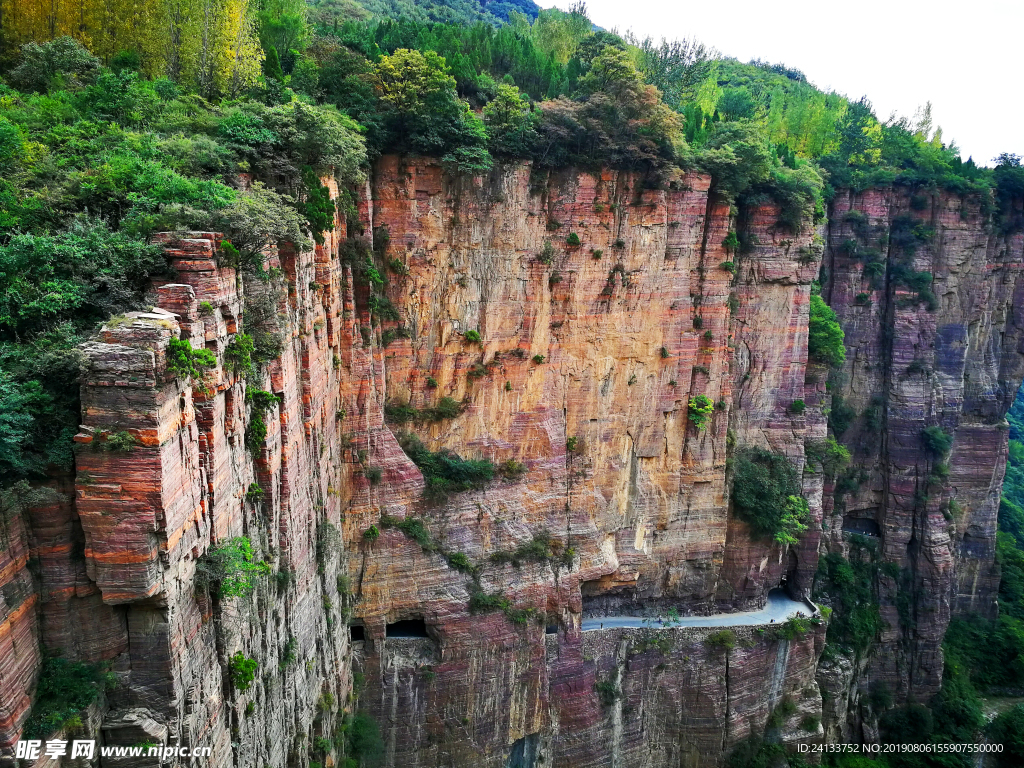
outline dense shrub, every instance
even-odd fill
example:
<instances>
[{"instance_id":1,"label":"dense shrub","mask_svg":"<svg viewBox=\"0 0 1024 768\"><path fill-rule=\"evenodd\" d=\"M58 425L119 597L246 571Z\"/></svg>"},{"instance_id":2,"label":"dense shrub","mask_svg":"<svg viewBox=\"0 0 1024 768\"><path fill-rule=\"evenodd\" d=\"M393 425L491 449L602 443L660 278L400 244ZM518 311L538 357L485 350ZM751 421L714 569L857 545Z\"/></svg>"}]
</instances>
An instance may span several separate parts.
<instances>
[{"instance_id":1,"label":"dense shrub","mask_svg":"<svg viewBox=\"0 0 1024 768\"><path fill-rule=\"evenodd\" d=\"M843 396L839 394L834 394L832 398L832 404L828 416L828 424L835 436L841 438L843 434L847 431L857 416L856 409L846 404Z\"/></svg>"},{"instance_id":2,"label":"dense shrub","mask_svg":"<svg viewBox=\"0 0 1024 768\"><path fill-rule=\"evenodd\" d=\"M829 476L835 476L849 464L851 457L849 450L837 442L833 436L829 436L824 440L805 444L805 454L808 462L815 462L820 464L824 473Z\"/></svg>"},{"instance_id":3,"label":"dense shrub","mask_svg":"<svg viewBox=\"0 0 1024 768\"><path fill-rule=\"evenodd\" d=\"M605 708L613 706L615 702L621 695L619 690L614 682L606 680L595 683L595 691L597 692L600 703Z\"/></svg>"},{"instance_id":4,"label":"dense shrub","mask_svg":"<svg viewBox=\"0 0 1024 768\"><path fill-rule=\"evenodd\" d=\"M350 722L346 722L343 726L343 733L345 737L346 753L354 764L354 768L380 765L384 755L385 747L380 735L379 727L370 714L360 711L355 714Z\"/></svg>"},{"instance_id":5,"label":"dense shrub","mask_svg":"<svg viewBox=\"0 0 1024 768\"><path fill-rule=\"evenodd\" d=\"M722 629L714 632L708 635L705 640L705 644L711 647L720 648L727 651L733 649L736 644L736 637L734 632L729 629Z\"/></svg>"},{"instance_id":6,"label":"dense shrub","mask_svg":"<svg viewBox=\"0 0 1024 768\"><path fill-rule=\"evenodd\" d=\"M824 300L820 296L812 295L810 301L810 314L808 330L808 354L814 361L825 364L835 368L841 367L845 361L844 333L839 325L835 312L825 304Z\"/></svg>"},{"instance_id":7,"label":"dense shrub","mask_svg":"<svg viewBox=\"0 0 1024 768\"><path fill-rule=\"evenodd\" d=\"M190 342L173 338L169 341L166 353L166 362L168 372L176 376L199 378L202 370L216 366L216 357L212 351L204 348L194 349Z\"/></svg>"},{"instance_id":8,"label":"dense shrub","mask_svg":"<svg viewBox=\"0 0 1024 768\"><path fill-rule=\"evenodd\" d=\"M232 683L238 691L244 692L248 690L255 678L255 674L258 667L258 663L255 659L247 657L244 653L238 651L229 659L229 670Z\"/></svg>"},{"instance_id":9,"label":"dense shrub","mask_svg":"<svg viewBox=\"0 0 1024 768\"><path fill-rule=\"evenodd\" d=\"M952 436L945 432L941 427L933 425L926 428L922 431L921 436L922 441L925 447L932 456L940 459L945 457L949 452L952 446Z\"/></svg>"},{"instance_id":10,"label":"dense shrub","mask_svg":"<svg viewBox=\"0 0 1024 768\"><path fill-rule=\"evenodd\" d=\"M25 738L44 738L57 731L92 703L103 690L108 678L100 666L70 661L57 657L44 660L31 712L22 733Z\"/></svg>"},{"instance_id":11,"label":"dense shrub","mask_svg":"<svg viewBox=\"0 0 1024 768\"><path fill-rule=\"evenodd\" d=\"M475 173L488 170L493 162L486 147L487 135L483 121L470 110L468 104L458 98L455 81L445 60L432 51L400 49L381 57L374 67L373 82L383 115L383 129L392 147L420 154L440 156L457 171Z\"/></svg>"},{"instance_id":12,"label":"dense shrub","mask_svg":"<svg viewBox=\"0 0 1024 768\"><path fill-rule=\"evenodd\" d=\"M799 534L806 530L809 513L807 503L801 495L801 488L795 467L785 455L758 448L746 448L737 452L734 461L732 489L732 499L736 515L751 525L753 535L770 538L781 544L795 543Z\"/></svg>"},{"instance_id":13,"label":"dense shrub","mask_svg":"<svg viewBox=\"0 0 1024 768\"><path fill-rule=\"evenodd\" d=\"M815 581L814 600L827 602L833 610L828 629L828 641L849 647L862 653L870 646L883 626L878 603L876 581L878 566L872 562L859 559L848 561L837 553L829 553L820 559Z\"/></svg>"},{"instance_id":14,"label":"dense shrub","mask_svg":"<svg viewBox=\"0 0 1024 768\"><path fill-rule=\"evenodd\" d=\"M280 397L269 392L253 388L246 391L246 401L250 406L249 422L246 428L245 437L245 444L250 453L254 458L258 458L268 434L266 415L270 409L280 405L281 401Z\"/></svg>"},{"instance_id":15,"label":"dense shrub","mask_svg":"<svg viewBox=\"0 0 1024 768\"><path fill-rule=\"evenodd\" d=\"M688 405L688 411L689 419L695 426L699 430L703 429L707 424L714 410L714 401L705 395L700 394L691 398Z\"/></svg>"},{"instance_id":16,"label":"dense shrub","mask_svg":"<svg viewBox=\"0 0 1024 768\"><path fill-rule=\"evenodd\" d=\"M1024 765L1024 703L1016 706L998 715L991 723L986 730L989 743L1002 745L1003 749L1001 753L994 755L995 765L1002 768Z\"/></svg>"},{"instance_id":17,"label":"dense shrub","mask_svg":"<svg viewBox=\"0 0 1024 768\"><path fill-rule=\"evenodd\" d=\"M271 571L267 562L256 560L249 539L242 537L236 537L228 540L210 549L202 559L197 567L197 585L202 586L208 584L215 595L223 599L229 599L251 596L258 585L264 581Z\"/></svg>"},{"instance_id":18,"label":"dense shrub","mask_svg":"<svg viewBox=\"0 0 1024 768\"><path fill-rule=\"evenodd\" d=\"M488 459L463 459L453 452L443 449L437 452L430 451L415 435L406 433L398 435L399 442L405 452L421 471L426 483L425 495L441 500L451 493L477 489L482 487L493 478L496 470L495 465Z\"/></svg>"}]
</instances>

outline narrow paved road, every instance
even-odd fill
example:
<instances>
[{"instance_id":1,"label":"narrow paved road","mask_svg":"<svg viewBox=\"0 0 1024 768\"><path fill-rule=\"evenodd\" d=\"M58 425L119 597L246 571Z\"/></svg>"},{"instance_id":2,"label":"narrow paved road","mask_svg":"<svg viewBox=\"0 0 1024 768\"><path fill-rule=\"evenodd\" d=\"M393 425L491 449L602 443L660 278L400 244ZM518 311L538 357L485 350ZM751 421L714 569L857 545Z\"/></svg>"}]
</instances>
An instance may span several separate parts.
<instances>
[{"instance_id":1,"label":"narrow paved road","mask_svg":"<svg viewBox=\"0 0 1024 768\"><path fill-rule=\"evenodd\" d=\"M585 619L582 624L582 631L615 628L661 628L670 626L689 627L719 627L761 625L783 622L793 615L812 616L813 610L802 602L793 600L781 590L773 590L769 592L767 605L761 610L702 616L681 617L673 623L660 624L658 619L633 616L609 616Z\"/></svg>"}]
</instances>

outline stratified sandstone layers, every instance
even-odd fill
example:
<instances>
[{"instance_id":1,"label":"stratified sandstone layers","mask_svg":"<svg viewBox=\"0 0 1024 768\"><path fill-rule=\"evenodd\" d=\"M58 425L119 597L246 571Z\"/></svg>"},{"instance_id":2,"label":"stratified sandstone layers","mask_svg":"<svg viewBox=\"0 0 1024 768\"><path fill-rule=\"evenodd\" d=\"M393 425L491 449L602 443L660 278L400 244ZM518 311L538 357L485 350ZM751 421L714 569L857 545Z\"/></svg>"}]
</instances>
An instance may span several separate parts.
<instances>
[{"instance_id":1,"label":"stratified sandstone layers","mask_svg":"<svg viewBox=\"0 0 1024 768\"><path fill-rule=\"evenodd\" d=\"M302 742L332 728L334 707L317 707L325 695L340 701L348 690L347 631L333 631L344 603L336 598L339 545L323 539L339 521L339 505L332 486L343 451L335 424L341 390L335 362L342 346L340 269L334 260L335 236L313 253L273 255L270 267L280 266L290 290L272 291L273 284L244 280L216 264L217 235L194 232L183 238L163 238L179 282L156 287L157 308L112 320L84 350L87 360L73 506L62 502L29 509L34 553L39 562L41 593L32 596L7 617L2 642L14 643L14 653L3 653L5 742L15 739L26 714L25 698L33 679L25 664L38 665L39 638L32 625L41 620L43 651L73 660L110 663L117 679L98 731L70 735L96 737L108 744L168 743L213 748L213 765L286 765ZM246 298L269 292L287 331L279 357L247 380L224 363L225 351L242 327ZM274 573L250 599L213 598L202 572L211 550L243 535L253 543L255 558L269 562ZM175 336L215 353L219 364L199 381L177 376L167 366L168 343ZM253 416L246 392L267 389L280 397L266 417L267 435L251 456L244 438ZM259 660L259 680L246 690L230 682L228 660L237 653ZM13 546L2 551L15 564L25 556L23 533L11 530ZM3 594L15 596L19 582L12 581ZM41 597L42 611L30 612Z\"/></svg>"},{"instance_id":2,"label":"stratified sandstone layers","mask_svg":"<svg viewBox=\"0 0 1024 768\"><path fill-rule=\"evenodd\" d=\"M899 301L897 288L865 305L854 267L839 253L851 204L888 223L907 201L875 192L837 204L829 230L786 231L770 204L743 212L744 253L730 250L737 212L714 197L708 176L681 173L659 189L626 172L540 174L516 164L476 179L451 177L435 161L380 159L360 199L361 230L349 237L342 221L314 251L269 253L266 280L218 267L214 232L162 238L178 278L155 288L155 309L112 320L88 346L76 478L55 478L49 495L9 528L0 555L0 742L13 743L25 719L42 649L77 660L109 662L119 681L95 714L107 743L152 741L214 747L213 766L301 766L333 759L340 715L356 706L351 673L362 674L357 703L378 720L388 766L713 766L739 741L766 731L788 744L823 739L821 683L834 692L823 722L833 735L857 720L857 691L871 681L913 667L911 696L934 690L942 630L952 607L990 606L996 581L991 544L1005 442L998 425L1022 370L1013 313L1022 243L990 240L975 211L961 218L950 200L935 206L936 244L916 251L936 275L937 311ZM772 587L809 597L821 547L843 548L843 510L850 519L874 517L887 559L906 567L920 608L910 646L816 678L825 625L789 639L774 629L743 628L725 637L694 629L581 631L582 616L678 609L699 615L761 606ZM828 242L827 292L848 330L849 370L831 389L861 410L875 394L891 398L884 435L855 454L872 478L834 507L831 482L805 463L805 446L825 439L829 372L807 360L808 304ZM730 511L726 461L746 445L786 453L801 472L812 525L792 548L760 540ZM507 469L484 487L436 499L399 443L413 432L428 449L488 460ZM241 536L271 571L252 596L232 599L209 590L211 555ZM913 502L920 476L933 472L918 433L933 422L956 432L948 476L925 504ZM248 375L231 346L262 323L281 329L281 353ZM168 370L168 346L175 337L215 353L218 365L194 380ZM900 379L889 370L914 360L913 341L937 344L926 374ZM692 424L687 405L700 394L715 404L705 429ZM886 602L887 650L900 632L895 581ZM259 663L248 687L229 672L236 653ZM371 294L366 258L387 275L386 302ZM960 516L947 532L942 503L960 497ZM450 409L434 418L411 417L441 403Z\"/></svg>"},{"instance_id":3,"label":"stratified sandstone layers","mask_svg":"<svg viewBox=\"0 0 1024 768\"><path fill-rule=\"evenodd\" d=\"M461 553L479 567L478 584L394 529L359 545L348 562L361 599L355 611L367 634L359 659L367 680L365 699L385 731L389 766L505 765L512 743L566 766L710 764L742 738L761 733L771 708L764 700L745 716L729 717L737 705L726 691L759 686L763 674L739 662L728 675L708 672L720 688L704 693L705 675L683 676L657 716L661 676L643 675L629 683L652 717L676 717L665 736L672 748L644 745L643 724L601 705L596 675L611 659L587 658L579 629L581 612L633 612L671 604L697 614L761 605L768 590L786 580L806 595L816 563L817 535L790 551L752 538L745 524L729 516L725 467L734 446L760 446L785 453L802 469L805 437L823 438L822 382L806 385L808 300L823 248L810 228L798 237L777 228L771 207L757 208L749 224L753 249L736 255L723 246L732 224L729 207L709 197L709 177L682 175L662 189L645 189L642 178L626 173L533 175L521 165L479 180L450 179L438 165L379 163L367 212L378 238L387 226L386 259L394 264L388 293L408 334L384 348L380 398L424 410L445 396L468 404L462 416L435 424L408 424L432 449L526 465L526 475L432 505L423 503L414 467L398 472L389 440L367 462L385 467L382 483L352 497L344 539L355 543L382 516L421 515L441 551ZM437 647L412 658L391 655L384 625L409 619L423 620ZM492 563L494 554L513 551L546 532L572 560L516 566ZM516 610L532 610L536 618L517 626L500 613L474 615L468 607L474 590L508 595ZM699 431L687 417L688 400L699 394L717 404L707 427ZM816 531L821 520L821 483L810 474L806 484ZM811 405L802 415L789 413L794 400Z\"/></svg>"},{"instance_id":4,"label":"stratified sandstone layers","mask_svg":"<svg viewBox=\"0 0 1024 768\"><path fill-rule=\"evenodd\" d=\"M841 552L848 546L843 528L879 536L881 561L898 566L883 577L882 616L888 626L862 673L843 683L849 690L849 719L839 726L848 732L864 718L875 719L858 701L872 685L884 685L900 700L926 701L940 687L942 671L941 641L952 613L995 615L999 573L994 558L996 522L1009 433L1003 416L1013 401L1024 370L1024 280L1024 235L1005 236L993 230L975 197L963 198L949 193L919 194L893 189L839 194L831 211L824 295L838 315L846 335L847 363L831 392L842 397L851 425L841 437L854 453L853 469L829 517L829 548ZM937 427L953 439L948 457L928 445L924 430Z\"/></svg>"}]
</instances>

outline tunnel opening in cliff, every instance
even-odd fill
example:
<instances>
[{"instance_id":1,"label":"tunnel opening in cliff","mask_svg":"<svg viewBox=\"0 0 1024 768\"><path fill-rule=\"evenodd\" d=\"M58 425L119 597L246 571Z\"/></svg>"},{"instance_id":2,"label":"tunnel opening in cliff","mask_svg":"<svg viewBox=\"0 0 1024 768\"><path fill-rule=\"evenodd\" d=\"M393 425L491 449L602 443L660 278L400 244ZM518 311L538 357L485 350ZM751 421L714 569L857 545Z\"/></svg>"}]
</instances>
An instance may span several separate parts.
<instances>
[{"instance_id":1,"label":"tunnel opening in cliff","mask_svg":"<svg viewBox=\"0 0 1024 768\"><path fill-rule=\"evenodd\" d=\"M843 522L843 532L848 533L869 536L879 538L881 534L881 530L876 520L869 518L854 518L846 517Z\"/></svg>"},{"instance_id":2,"label":"tunnel opening in cliff","mask_svg":"<svg viewBox=\"0 0 1024 768\"><path fill-rule=\"evenodd\" d=\"M386 624L386 637L391 638L429 638L430 636L427 630L427 625L423 619L408 619Z\"/></svg>"},{"instance_id":3,"label":"tunnel opening in cliff","mask_svg":"<svg viewBox=\"0 0 1024 768\"><path fill-rule=\"evenodd\" d=\"M363 625L359 624L352 624L350 627L350 640L355 642L365 641L365 629Z\"/></svg>"},{"instance_id":4,"label":"tunnel opening in cliff","mask_svg":"<svg viewBox=\"0 0 1024 768\"><path fill-rule=\"evenodd\" d=\"M507 763L507 768L533 768L538 764L540 738L539 740L539 734L531 734L518 739L513 745Z\"/></svg>"}]
</instances>

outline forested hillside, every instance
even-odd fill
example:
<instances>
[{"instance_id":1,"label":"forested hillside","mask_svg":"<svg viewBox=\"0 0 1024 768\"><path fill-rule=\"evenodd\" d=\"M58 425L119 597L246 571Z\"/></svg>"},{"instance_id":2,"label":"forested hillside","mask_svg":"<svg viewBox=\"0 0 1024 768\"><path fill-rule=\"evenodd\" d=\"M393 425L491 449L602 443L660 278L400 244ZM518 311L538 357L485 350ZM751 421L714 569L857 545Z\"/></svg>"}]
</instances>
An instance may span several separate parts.
<instances>
[{"instance_id":1,"label":"forested hillside","mask_svg":"<svg viewBox=\"0 0 1024 768\"><path fill-rule=\"evenodd\" d=\"M673 166L712 172L717 190L731 200L775 199L793 224L808 210L824 216L823 199L836 184L859 186L887 183L968 191L995 186L995 215L1012 227L1021 214L1001 204L1024 187L1018 159L1006 156L994 173L964 162L927 122L879 121L865 102L819 92L794 69L717 60L699 43L624 39L595 31L584 12L544 12L534 20L512 11L508 25L433 23L410 18L352 21L347 8L272 0L260 7L245 0L210 3L212 36L182 4L153 0L153 5L100 11L83 0L75 15L48 14L49 4L20 2L5 8L0 28L7 65L0 120L3 210L4 363L5 411L11 414L3 466L11 479L70 462L70 436L75 428L74 347L96 322L111 313L141 306L147 277L159 263L145 239L158 229L222 226L229 217L236 231L262 219L275 223L256 240L299 231L316 235L315 190L302 170L335 167L342 182L354 180L368 159L389 151L436 155L461 172L483 172L504 159L532 158L538 168L603 165L645 172L651 185L661 184ZM238 172L252 173L262 186L244 192L233 187ZM167 37L161 13L182 20Z\"/></svg>"},{"instance_id":2,"label":"forested hillside","mask_svg":"<svg viewBox=\"0 0 1024 768\"><path fill-rule=\"evenodd\" d=\"M913 207L942 192L980 200L982 214L996 232L1011 233L1024 228L1024 168L1016 155L965 161L922 108L914 118L878 119L868 101L820 91L800 71L781 64L736 62L690 39L653 41L596 30L582 3L569 12L539 9L531 2L364 0L146 0L131 2L0 0L0 519L17 514L32 501L30 487L74 467L73 438L80 424L79 382L85 360L79 348L109 317L152 306L151 281L168 270L154 233L187 230L225 233L220 260L268 283L277 277L264 261L266 248L285 242L308 248L334 226L335 213L358 230L357 196L374 163L386 155L437 157L450 174L486 175L519 160L531 160L533 172L615 169L643 179L634 192L680 188L681 170L710 174L711 196L739 219L726 244L733 254L753 249L743 218L766 202L779 208L779 225L795 236L824 221L837 190L906 189ZM999 525L1000 615L994 622L954 619L947 636L945 683L934 701L882 706L881 737L890 741L970 742L983 730L1019 750L1003 755L1006 766L1023 757L1024 711L1019 706L986 725L979 696L1024 691L1024 401L1011 410L1010 455ZM842 366L842 335L835 315L816 294L810 301L811 342L821 362ZM240 332L244 364L259 366L279 354L283 340L270 310ZM850 604L872 600L872 580L836 557L823 562L822 578L845 583ZM933 274L907 267L888 278L928 305ZM382 281L380 255L354 244L341 255L358 273ZM887 759L892 766L968 766L964 755L914 755ZM774 765L782 748L769 744L735 757L735 768ZM882 261L886 243L870 248L852 238L843 244L869 267ZM195 375L212 361L182 344L175 366ZM909 222L892 237L929 239L925 225ZM41 732L64 721L37 711L31 723ZM342 194L335 205L321 179L332 173ZM394 307L380 303L374 316L397 321ZM829 456L842 458L833 425ZM884 765L847 757L839 766ZM867 642L880 630L870 616Z\"/></svg>"}]
</instances>

